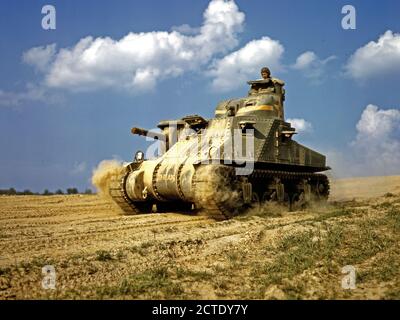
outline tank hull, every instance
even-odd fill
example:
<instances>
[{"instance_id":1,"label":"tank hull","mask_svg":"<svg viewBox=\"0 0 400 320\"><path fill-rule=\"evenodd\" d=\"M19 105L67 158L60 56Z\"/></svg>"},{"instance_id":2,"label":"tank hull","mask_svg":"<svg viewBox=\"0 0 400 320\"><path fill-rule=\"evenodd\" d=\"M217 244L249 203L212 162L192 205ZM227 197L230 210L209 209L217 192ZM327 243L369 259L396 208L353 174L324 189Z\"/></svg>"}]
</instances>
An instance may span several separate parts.
<instances>
[{"instance_id":1,"label":"tank hull","mask_svg":"<svg viewBox=\"0 0 400 320\"><path fill-rule=\"evenodd\" d=\"M218 219L230 218L239 214L253 206L258 206L265 202L275 202L287 206L293 210L301 209L313 200L324 201L329 197L329 182L326 176L322 174L309 172L299 172L256 168L250 175L237 175L239 168L222 164L209 164L175 163L159 161L146 161L140 164L133 163L126 167L126 171L114 180L112 196L125 214L137 214L151 212L155 205L157 211L162 211L166 208L172 211L189 211L193 209L206 211L208 215Z\"/></svg>"}]
</instances>

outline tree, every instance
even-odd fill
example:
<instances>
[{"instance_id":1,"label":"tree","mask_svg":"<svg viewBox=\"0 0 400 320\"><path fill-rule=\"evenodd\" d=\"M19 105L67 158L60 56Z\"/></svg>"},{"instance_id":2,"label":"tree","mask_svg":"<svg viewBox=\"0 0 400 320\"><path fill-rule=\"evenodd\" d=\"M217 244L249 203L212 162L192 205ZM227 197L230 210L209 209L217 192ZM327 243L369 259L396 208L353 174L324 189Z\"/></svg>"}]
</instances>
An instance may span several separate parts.
<instances>
[{"instance_id":1,"label":"tree","mask_svg":"<svg viewBox=\"0 0 400 320\"><path fill-rule=\"evenodd\" d=\"M63 195L64 193L61 189L57 189L55 192L55 194L59 195Z\"/></svg>"},{"instance_id":2,"label":"tree","mask_svg":"<svg viewBox=\"0 0 400 320\"><path fill-rule=\"evenodd\" d=\"M90 195L93 194L92 190L89 188L85 190L84 194Z\"/></svg>"},{"instance_id":3,"label":"tree","mask_svg":"<svg viewBox=\"0 0 400 320\"><path fill-rule=\"evenodd\" d=\"M43 193L43 195L53 195L53 193L52 193L47 189L45 189Z\"/></svg>"},{"instance_id":4,"label":"tree","mask_svg":"<svg viewBox=\"0 0 400 320\"><path fill-rule=\"evenodd\" d=\"M67 188L67 194L78 194L78 189L76 188Z\"/></svg>"}]
</instances>

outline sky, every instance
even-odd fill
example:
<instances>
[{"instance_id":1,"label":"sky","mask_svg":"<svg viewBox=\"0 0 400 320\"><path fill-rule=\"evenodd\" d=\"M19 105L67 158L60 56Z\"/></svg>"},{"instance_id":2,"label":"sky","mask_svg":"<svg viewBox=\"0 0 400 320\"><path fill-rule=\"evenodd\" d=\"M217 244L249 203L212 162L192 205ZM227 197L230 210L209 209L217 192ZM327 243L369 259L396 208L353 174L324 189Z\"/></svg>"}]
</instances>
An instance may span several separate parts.
<instances>
[{"instance_id":1,"label":"sky","mask_svg":"<svg viewBox=\"0 0 400 320\"><path fill-rule=\"evenodd\" d=\"M246 80L259 78L259 69L264 66L270 67L273 76L286 81L285 116L299 130L296 140L326 155L334 177L341 177L400 174L400 1L239 0L103 1L64 1L2 0L0 4L0 188L30 189L36 192L77 187L81 190L91 187L90 179L93 169L104 159L131 160L137 149L143 150L151 143L130 134L131 126L154 128L160 120L175 119L194 113L210 119L218 102L229 98L245 96L248 90ZM341 22L348 12L342 13L344 5L351 5L355 10L355 29L344 29ZM44 5L52 5L55 9L55 29L44 29L42 23L49 12L41 13Z\"/></svg>"}]
</instances>

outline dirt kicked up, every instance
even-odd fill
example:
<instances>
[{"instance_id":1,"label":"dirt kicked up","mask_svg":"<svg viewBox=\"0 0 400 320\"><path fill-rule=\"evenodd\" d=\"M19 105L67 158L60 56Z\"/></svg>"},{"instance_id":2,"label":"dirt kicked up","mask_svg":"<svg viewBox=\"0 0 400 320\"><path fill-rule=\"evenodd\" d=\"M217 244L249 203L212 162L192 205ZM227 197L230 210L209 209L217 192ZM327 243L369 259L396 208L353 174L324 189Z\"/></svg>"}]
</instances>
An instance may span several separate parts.
<instances>
[{"instance_id":1,"label":"dirt kicked up","mask_svg":"<svg viewBox=\"0 0 400 320\"><path fill-rule=\"evenodd\" d=\"M119 210L111 201L96 195L78 196L0 196L0 299L27 299L40 298L63 299L149 299L157 298L188 299L400 299L400 177L378 177L333 181L331 202L326 206L318 206L303 212L288 212L281 210L252 211L245 215L230 220L217 222L204 216L193 216L170 213L132 216L122 216ZM53 265L55 272L55 289L44 289L42 269L44 265ZM342 267L353 266L356 273L355 289L344 289Z\"/></svg>"}]
</instances>

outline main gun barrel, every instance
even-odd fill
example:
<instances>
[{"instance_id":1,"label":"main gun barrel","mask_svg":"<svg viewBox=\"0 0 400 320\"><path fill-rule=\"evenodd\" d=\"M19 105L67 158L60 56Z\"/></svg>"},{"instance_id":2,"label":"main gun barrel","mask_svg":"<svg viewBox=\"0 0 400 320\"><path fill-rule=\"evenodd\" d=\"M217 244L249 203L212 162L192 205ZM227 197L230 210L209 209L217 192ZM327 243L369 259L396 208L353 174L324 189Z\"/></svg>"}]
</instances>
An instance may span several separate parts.
<instances>
[{"instance_id":1,"label":"main gun barrel","mask_svg":"<svg viewBox=\"0 0 400 320\"><path fill-rule=\"evenodd\" d=\"M137 135L149 137L156 140L166 141L166 137L165 134L158 132L150 131L142 128L134 127L131 129L131 133L135 135Z\"/></svg>"}]
</instances>

